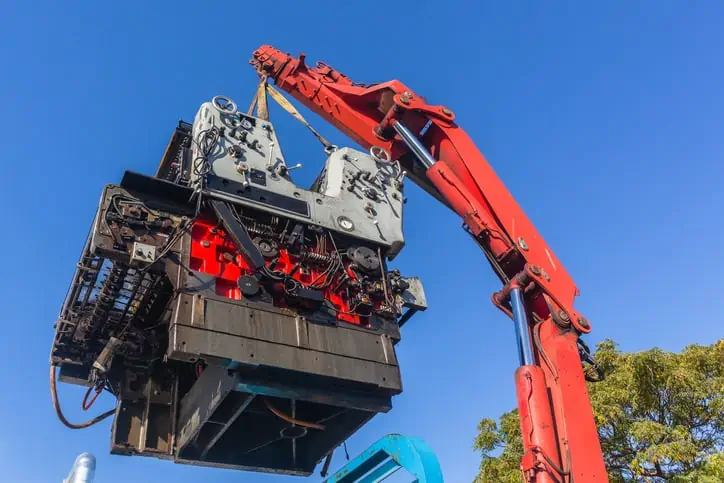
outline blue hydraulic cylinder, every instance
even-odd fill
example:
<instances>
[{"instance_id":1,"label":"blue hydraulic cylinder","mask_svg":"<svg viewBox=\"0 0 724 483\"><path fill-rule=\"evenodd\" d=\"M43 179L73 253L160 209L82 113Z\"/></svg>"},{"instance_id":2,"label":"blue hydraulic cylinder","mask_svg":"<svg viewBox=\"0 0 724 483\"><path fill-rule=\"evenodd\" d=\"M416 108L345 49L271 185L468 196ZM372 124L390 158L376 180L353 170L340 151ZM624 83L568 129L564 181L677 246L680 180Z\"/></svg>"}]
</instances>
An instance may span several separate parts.
<instances>
[{"instance_id":1,"label":"blue hydraulic cylinder","mask_svg":"<svg viewBox=\"0 0 724 483\"><path fill-rule=\"evenodd\" d=\"M510 301L513 314L517 342L519 353L520 365L534 365L535 361L534 357L529 324L521 289L515 288L510 291Z\"/></svg>"}]
</instances>

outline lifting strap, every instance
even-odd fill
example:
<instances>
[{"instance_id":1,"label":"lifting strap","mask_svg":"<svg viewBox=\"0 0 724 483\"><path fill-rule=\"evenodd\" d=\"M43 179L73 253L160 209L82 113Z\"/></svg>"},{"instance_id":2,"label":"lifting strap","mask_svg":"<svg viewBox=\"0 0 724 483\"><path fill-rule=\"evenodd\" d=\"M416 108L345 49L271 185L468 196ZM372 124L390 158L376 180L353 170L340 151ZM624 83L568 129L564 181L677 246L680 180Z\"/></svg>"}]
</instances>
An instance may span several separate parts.
<instances>
[{"instance_id":1,"label":"lifting strap","mask_svg":"<svg viewBox=\"0 0 724 483\"><path fill-rule=\"evenodd\" d=\"M269 120L268 106L266 94L268 85L267 84L267 76L263 75L261 78L255 94L247 113L248 115L252 116L254 112L255 106L257 110L257 117L267 121Z\"/></svg>"},{"instance_id":2,"label":"lifting strap","mask_svg":"<svg viewBox=\"0 0 724 483\"><path fill-rule=\"evenodd\" d=\"M257 108L257 117L267 121L269 120L269 115L266 95L268 94L287 112L309 129L312 133L323 145L326 151L336 148L330 142L319 133L279 91L267 83L267 76L262 76L256 93L252 101L248 111L248 115L253 115L254 107Z\"/></svg>"}]
</instances>

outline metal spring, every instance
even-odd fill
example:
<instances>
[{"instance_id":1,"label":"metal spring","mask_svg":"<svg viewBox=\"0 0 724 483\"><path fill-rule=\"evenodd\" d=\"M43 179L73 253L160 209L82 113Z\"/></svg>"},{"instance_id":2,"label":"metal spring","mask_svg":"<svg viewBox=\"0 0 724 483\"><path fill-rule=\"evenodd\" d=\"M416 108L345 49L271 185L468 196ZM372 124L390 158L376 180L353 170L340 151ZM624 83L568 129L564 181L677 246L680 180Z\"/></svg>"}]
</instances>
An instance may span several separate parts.
<instances>
[{"instance_id":1,"label":"metal spring","mask_svg":"<svg viewBox=\"0 0 724 483\"><path fill-rule=\"evenodd\" d=\"M114 265L104 281L97 298L96 304L89 319L88 326L90 333L83 338L91 338L98 328L98 325L106 318L113 307L120 291L123 287L123 284L129 267Z\"/></svg>"},{"instance_id":2,"label":"metal spring","mask_svg":"<svg viewBox=\"0 0 724 483\"><path fill-rule=\"evenodd\" d=\"M258 222L252 218L247 217L243 217L242 219L248 232L252 234L259 235L274 236L274 231L271 226L264 224Z\"/></svg>"},{"instance_id":3,"label":"metal spring","mask_svg":"<svg viewBox=\"0 0 724 483\"><path fill-rule=\"evenodd\" d=\"M300 257L300 261L304 263L331 264L334 260L332 256L325 254L321 254L314 252L306 251L301 253Z\"/></svg>"}]
</instances>

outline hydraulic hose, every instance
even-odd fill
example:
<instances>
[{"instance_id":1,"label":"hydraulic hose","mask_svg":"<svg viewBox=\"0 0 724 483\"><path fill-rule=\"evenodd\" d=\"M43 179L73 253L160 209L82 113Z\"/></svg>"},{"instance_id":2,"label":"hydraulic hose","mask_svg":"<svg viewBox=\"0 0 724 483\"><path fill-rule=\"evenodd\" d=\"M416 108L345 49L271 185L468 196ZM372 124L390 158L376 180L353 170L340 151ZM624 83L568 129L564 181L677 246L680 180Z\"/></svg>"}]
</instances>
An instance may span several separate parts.
<instances>
[{"instance_id":1,"label":"hydraulic hose","mask_svg":"<svg viewBox=\"0 0 724 483\"><path fill-rule=\"evenodd\" d=\"M50 376L50 388L52 403L58 419L67 427L71 429L82 429L87 428L100 422L114 414L116 410L115 408L103 413L88 421L78 424L74 424L68 421L63 414L58 399L56 383L56 370L55 366L51 365L49 374Z\"/></svg>"},{"instance_id":2,"label":"hydraulic hose","mask_svg":"<svg viewBox=\"0 0 724 483\"><path fill-rule=\"evenodd\" d=\"M299 420L291 417L287 415L273 406L265 397L264 402L268 409L274 414L281 419L292 424L303 427L316 429L320 430L324 430L325 426L315 423Z\"/></svg>"}]
</instances>

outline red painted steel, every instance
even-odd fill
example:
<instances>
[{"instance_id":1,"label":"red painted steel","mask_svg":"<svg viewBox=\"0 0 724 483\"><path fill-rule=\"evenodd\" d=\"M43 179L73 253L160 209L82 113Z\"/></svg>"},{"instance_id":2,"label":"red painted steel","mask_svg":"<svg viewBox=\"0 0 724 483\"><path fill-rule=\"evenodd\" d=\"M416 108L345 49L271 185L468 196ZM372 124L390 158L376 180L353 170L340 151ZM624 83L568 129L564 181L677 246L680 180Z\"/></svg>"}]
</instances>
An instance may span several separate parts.
<instances>
[{"instance_id":1,"label":"red painted steel","mask_svg":"<svg viewBox=\"0 0 724 483\"><path fill-rule=\"evenodd\" d=\"M608 481L576 343L579 334L591 332L591 325L572 307L578 290L571 277L470 138L454 121L455 114L446 107L427 104L423 98L397 80L366 86L359 84L325 64L319 63L313 68L306 66L304 54L295 58L270 46L262 46L254 52L251 63L259 73L273 79L277 85L365 148L379 146L388 150L394 159L409 159L411 153L392 128L394 122L400 122L416 135L437 161L427 172L427 177L442 197L461 217L488 254L505 285L525 275L526 303L541 337L533 350L541 364L536 370L526 369L536 402L523 424L532 424L534 434L546 434L526 442L527 455L521 467L547 456L553 464L535 464L527 473L533 482L562 481L552 465L566 473L570 470L576 483ZM495 304L510 315L507 300L494 297ZM519 395L523 381L517 379ZM552 423L554 437L547 431Z\"/></svg>"},{"instance_id":2,"label":"red painted steel","mask_svg":"<svg viewBox=\"0 0 724 483\"><path fill-rule=\"evenodd\" d=\"M239 277L253 273L231 240L214 219L201 218L194 222L191 233L190 269L215 276L215 294L237 300L244 298L238 284ZM266 260L267 265L271 270L287 274L304 285L312 287L326 285L327 280L324 274L324 267L308 269L304 272L295 268L299 261L299 257L280 247L278 255L272 260ZM367 327L369 318L354 312L344 290L335 290L335 286L341 275L341 271L334 274L332 283L323 288L324 297L335 307L338 320L344 321ZM274 296L274 305L278 307L287 307L288 298L284 296L284 286L271 286L268 291ZM346 263L344 270L352 280L356 279L356 275Z\"/></svg>"}]
</instances>

